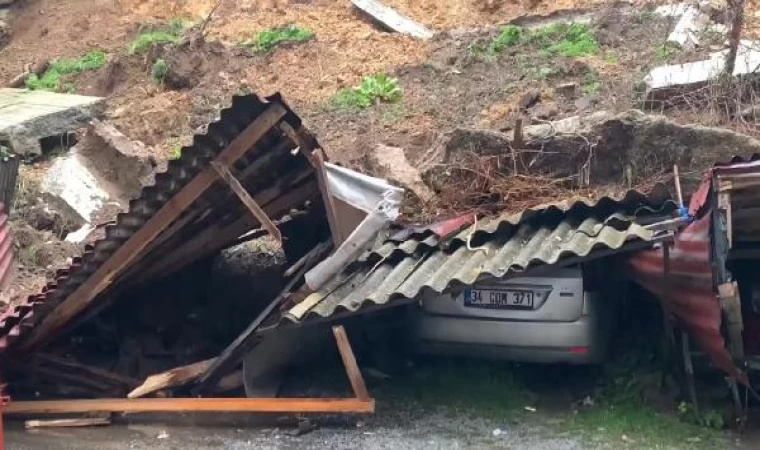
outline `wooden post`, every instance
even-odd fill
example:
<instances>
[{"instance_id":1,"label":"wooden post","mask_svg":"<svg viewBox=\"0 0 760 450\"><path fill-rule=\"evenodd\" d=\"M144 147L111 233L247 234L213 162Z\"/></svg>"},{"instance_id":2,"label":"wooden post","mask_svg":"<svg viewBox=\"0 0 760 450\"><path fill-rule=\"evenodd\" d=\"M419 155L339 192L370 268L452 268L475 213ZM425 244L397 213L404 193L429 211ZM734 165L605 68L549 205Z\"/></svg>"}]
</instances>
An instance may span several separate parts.
<instances>
[{"instance_id":1,"label":"wooden post","mask_svg":"<svg viewBox=\"0 0 760 450\"><path fill-rule=\"evenodd\" d=\"M120 247L82 284L55 309L38 324L29 337L20 343L20 348L24 351L39 345L69 322L89 305L97 295L107 288L126 266L130 264L141 251L153 241L176 219L217 180L218 176L213 167L206 167L175 195ZM219 154L215 161L224 165L230 165L239 159L275 125L279 122L287 112L281 104L272 103L261 115L233 140L231 144Z\"/></svg>"},{"instance_id":2,"label":"wooden post","mask_svg":"<svg viewBox=\"0 0 760 450\"><path fill-rule=\"evenodd\" d=\"M341 324L332 328L340 354L344 364L352 388L357 399L362 400L366 400L370 398L364 381L345 331Z\"/></svg>"},{"instance_id":3,"label":"wooden post","mask_svg":"<svg viewBox=\"0 0 760 450\"><path fill-rule=\"evenodd\" d=\"M222 179L226 182L231 189L248 209L251 213L272 236L280 243L282 243L282 236L279 229L245 189L238 179L236 179L227 166L220 164L212 160L211 165Z\"/></svg>"},{"instance_id":4,"label":"wooden post","mask_svg":"<svg viewBox=\"0 0 760 450\"><path fill-rule=\"evenodd\" d=\"M336 211L337 211L333 197L331 197L324 164L324 155L321 149L316 149L312 154L314 164L317 174L317 178L327 214L328 222L333 240L334 247L337 249L346 237L342 235L338 222Z\"/></svg>"}]
</instances>

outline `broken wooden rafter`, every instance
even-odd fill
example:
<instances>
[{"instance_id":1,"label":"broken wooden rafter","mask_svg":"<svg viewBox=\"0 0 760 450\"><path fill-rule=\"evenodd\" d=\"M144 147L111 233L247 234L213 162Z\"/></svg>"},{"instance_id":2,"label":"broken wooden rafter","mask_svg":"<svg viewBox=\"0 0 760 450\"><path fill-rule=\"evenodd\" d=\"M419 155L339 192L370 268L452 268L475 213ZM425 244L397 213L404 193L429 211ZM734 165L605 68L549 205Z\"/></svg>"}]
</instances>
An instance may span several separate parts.
<instances>
[{"instance_id":1,"label":"broken wooden rafter","mask_svg":"<svg viewBox=\"0 0 760 450\"><path fill-rule=\"evenodd\" d=\"M193 381L203 374L213 363L215 358L209 359L173 369L147 377L144 383L132 391L126 396L129 398L139 398L163 389L171 388L181 386L189 383Z\"/></svg>"},{"instance_id":2,"label":"broken wooden rafter","mask_svg":"<svg viewBox=\"0 0 760 450\"><path fill-rule=\"evenodd\" d=\"M110 425L111 421L110 417L85 417L83 418L57 419L43 420L29 420L25 422L25 428L29 429L36 428L49 428L72 427L77 427L100 426Z\"/></svg>"},{"instance_id":3,"label":"broken wooden rafter","mask_svg":"<svg viewBox=\"0 0 760 450\"><path fill-rule=\"evenodd\" d=\"M220 177L230 188L247 208L251 213L272 236L280 243L282 243L282 236L280 231L273 222L245 189L238 179L232 174L227 166L212 160L211 165Z\"/></svg>"},{"instance_id":4,"label":"broken wooden rafter","mask_svg":"<svg viewBox=\"0 0 760 450\"><path fill-rule=\"evenodd\" d=\"M251 412L274 413L374 413L375 403L373 399L363 400L359 399L281 398L256 399L252 398L149 398L127 399L112 398L108 399L61 400L43 401L20 401L12 402L3 408L3 415L7 416L87 413L94 412L120 412L127 413L150 412Z\"/></svg>"},{"instance_id":5,"label":"broken wooden rafter","mask_svg":"<svg viewBox=\"0 0 760 450\"><path fill-rule=\"evenodd\" d=\"M251 348L255 333L264 321L287 297L303 277L305 273L320 261L324 257L331 247L330 243L321 243L313 249L305 256L306 260L302 263L300 268L279 294L249 325L219 356L214 363L200 379L196 392L200 392L218 384L221 377L234 368L243 357Z\"/></svg>"},{"instance_id":6,"label":"broken wooden rafter","mask_svg":"<svg viewBox=\"0 0 760 450\"><path fill-rule=\"evenodd\" d=\"M312 152L312 161L316 170L318 183L327 215L328 223L331 233L334 246L337 249L347 236L343 236L338 220L336 204L334 199L331 195L325 167L325 156L322 149L317 149Z\"/></svg>"},{"instance_id":7,"label":"broken wooden rafter","mask_svg":"<svg viewBox=\"0 0 760 450\"><path fill-rule=\"evenodd\" d=\"M189 182L122 245L83 283L34 328L28 338L20 341L20 350L26 350L38 346L72 320L75 316L88 307L95 297L108 287L118 276L122 270L132 262L139 253L153 241L217 180L218 175L212 167L206 167ZM229 165L236 161L251 148L274 126L287 114L284 106L278 103L271 103L266 110L233 140L231 144L220 153L215 160L218 164Z\"/></svg>"}]
</instances>

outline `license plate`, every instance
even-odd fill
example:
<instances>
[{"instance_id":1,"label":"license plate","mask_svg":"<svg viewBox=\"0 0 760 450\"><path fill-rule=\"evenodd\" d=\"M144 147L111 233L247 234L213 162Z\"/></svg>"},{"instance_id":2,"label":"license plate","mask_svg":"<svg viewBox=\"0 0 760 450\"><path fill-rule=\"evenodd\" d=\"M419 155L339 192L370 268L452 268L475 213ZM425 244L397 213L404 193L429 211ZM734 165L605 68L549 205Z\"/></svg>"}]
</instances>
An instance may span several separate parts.
<instances>
[{"instance_id":1,"label":"license plate","mask_svg":"<svg viewBox=\"0 0 760 450\"><path fill-rule=\"evenodd\" d=\"M533 290L519 289L467 289L465 292L465 306L478 308L499 309L533 309L536 294Z\"/></svg>"}]
</instances>

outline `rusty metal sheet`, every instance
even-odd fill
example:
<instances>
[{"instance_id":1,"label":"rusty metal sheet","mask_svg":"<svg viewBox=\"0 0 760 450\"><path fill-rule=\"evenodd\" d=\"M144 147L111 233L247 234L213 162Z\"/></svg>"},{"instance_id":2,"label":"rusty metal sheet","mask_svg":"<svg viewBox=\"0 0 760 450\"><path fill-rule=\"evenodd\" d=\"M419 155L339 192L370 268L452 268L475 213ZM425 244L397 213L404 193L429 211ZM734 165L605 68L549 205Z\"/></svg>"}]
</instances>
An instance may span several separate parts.
<instances>
[{"instance_id":1,"label":"rusty metal sheet","mask_svg":"<svg viewBox=\"0 0 760 450\"><path fill-rule=\"evenodd\" d=\"M302 125L300 118L287 106L278 94L263 100L255 95L234 96L231 106L220 112L219 120L209 125L205 134L195 136L192 145L182 148L181 157L169 162L167 171L156 175L154 185L144 187L140 196L129 203L129 211L118 215L115 224L105 227L105 237L86 247L84 253L67 268L57 272L55 278L39 293L0 315L0 353L10 348L31 329L61 304L108 260L115 251L135 233L180 190L193 179L225 148L272 103L280 103L287 111L280 123L289 125L288 130L296 130L300 139L293 139L278 124L269 129L263 138L243 155L231 168L252 197L265 199L260 206L276 208L271 218L277 220L307 203L318 204L320 199L312 166L303 152L295 151L302 144L318 147L318 143ZM95 313L104 300L135 285L168 275L192 262L232 244L240 235L259 226L225 183L217 182L208 189L170 225L156 239L135 261L115 276L112 282L78 318Z\"/></svg>"}]
</instances>

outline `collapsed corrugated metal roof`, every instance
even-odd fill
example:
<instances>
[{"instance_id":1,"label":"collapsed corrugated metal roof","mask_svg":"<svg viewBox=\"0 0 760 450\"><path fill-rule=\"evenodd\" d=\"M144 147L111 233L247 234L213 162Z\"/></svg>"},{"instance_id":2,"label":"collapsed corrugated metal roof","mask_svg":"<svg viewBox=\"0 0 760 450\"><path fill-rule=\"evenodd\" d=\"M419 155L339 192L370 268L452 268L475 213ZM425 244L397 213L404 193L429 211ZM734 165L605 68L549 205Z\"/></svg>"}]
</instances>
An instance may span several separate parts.
<instances>
[{"instance_id":1,"label":"collapsed corrugated metal roof","mask_svg":"<svg viewBox=\"0 0 760 450\"><path fill-rule=\"evenodd\" d=\"M180 158L169 162L167 171L156 176L154 185L143 188L140 198L131 200L128 213L119 214L115 225L107 226L104 238L87 247L83 255L75 259L69 268L58 272L54 281L48 284L41 293L6 311L0 318L0 350L32 347L43 343L63 328L97 311L106 304L106 300L125 289L174 272L201 258L230 245L242 234L261 225L235 195L227 184L220 180L211 162L227 166L249 194L271 219L276 220L309 202L321 202L316 175L305 152L318 146L316 141L278 95L263 100L254 95L235 96L230 107L221 111L219 120L209 125L206 134L195 136L191 146L183 147Z\"/></svg>"},{"instance_id":2,"label":"collapsed corrugated metal roof","mask_svg":"<svg viewBox=\"0 0 760 450\"><path fill-rule=\"evenodd\" d=\"M612 251L619 251L633 243L647 247L656 238L655 233L634 221L639 216L657 214L661 217L674 209L674 204L661 197L655 201L641 193L631 191L621 199L606 197L595 203L580 201L548 205L516 214L494 217L460 231L445 240L437 232L448 227L438 224L427 230L420 229L394 235L368 252L316 292L289 310L283 317L295 323L305 319L329 317L341 313L353 313L365 307L380 306L396 300L413 299L426 290L440 293L458 285L468 285L488 277L501 277L541 265L576 262ZM458 218L453 220L460 226L465 224Z\"/></svg>"}]
</instances>

